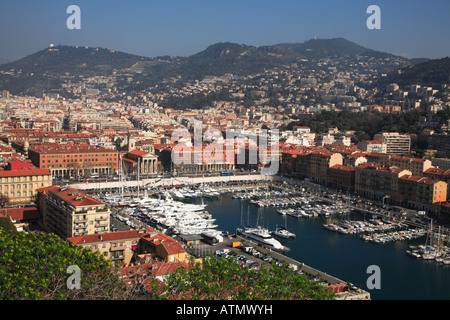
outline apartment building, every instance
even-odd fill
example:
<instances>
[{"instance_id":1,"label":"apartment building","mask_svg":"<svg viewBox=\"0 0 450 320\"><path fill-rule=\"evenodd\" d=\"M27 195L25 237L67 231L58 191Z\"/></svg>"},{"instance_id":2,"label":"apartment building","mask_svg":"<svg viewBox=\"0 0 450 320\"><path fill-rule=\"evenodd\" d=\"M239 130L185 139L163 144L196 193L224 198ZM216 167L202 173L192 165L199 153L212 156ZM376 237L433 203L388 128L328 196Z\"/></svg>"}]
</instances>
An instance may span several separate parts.
<instances>
[{"instance_id":1,"label":"apartment building","mask_svg":"<svg viewBox=\"0 0 450 320\"><path fill-rule=\"evenodd\" d=\"M387 153L387 145L383 141L371 140L366 140L359 142L357 145L359 150L364 151L370 153L374 152L377 153Z\"/></svg>"},{"instance_id":2,"label":"apartment building","mask_svg":"<svg viewBox=\"0 0 450 320\"><path fill-rule=\"evenodd\" d=\"M36 194L37 189L44 187L52 186L52 176L50 170L46 169L30 168L23 168L25 169L5 170L0 171L0 193L8 197L10 203L27 203L31 202Z\"/></svg>"},{"instance_id":3,"label":"apartment building","mask_svg":"<svg viewBox=\"0 0 450 320\"><path fill-rule=\"evenodd\" d=\"M410 152L411 144L411 140L409 134L400 134L396 132L382 132L384 133L375 134L374 140L381 141L386 144L386 153L390 154L399 155L408 155Z\"/></svg>"},{"instance_id":4,"label":"apartment building","mask_svg":"<svg viewBox=\"0 0 450 320\"><path fill-rule=\"evenodd\" d=\"M343 164L343 156L339 153L335 153L325 150L316 149L306 153L298 154L296 160L296 174L297 176L310 178L316 181L320 181L325 182L328 180L328 169L333 166L338 164L341 165Z\"/></svg>"},{"instance_id":5,"label":"apartment building","mask_svg":"<svg viewBox=\"0 0 450 320\"><path fill-rule=\"evenodd\" d=\"M419 210L424 210L433 212L437 212L439 208L437 204L445 202L447 198L447 183L442 181L434 180L427 177L423 177L407 174L398 178L398 191L397 202L403 206L405 206Z\"/></svg>"},{"instance_id":6,"label":"apartment building","mask_svg":"<svg viewBox=\"0 0 450 320\"><path fill-rule=\"evenodd\" d=\"M413 175L423 176L425 171L432 167L432 163L430 160L426 159L408 157L381 153L369 153L366 157L369 163L376 163L385 166L394 166L402 169L411 171Z\"/></svg>"},{"instance_id":7,"label":"apartment building","mask_svg":"<svg viewBox=\"0 0 450 320\"><path fill-rule=\"evenodd\" d=\"M442 181L446 183L447 183L447 197L449 197L450 193L450 170L438 168L430 167L424 172L423 176L435 180Z\"/></svg>"},{"instance_id":8,"label":"apartment building","mask_svg":"<svg viewBox=\"0 0 450 320\"><path fill-rule=\"evenodd\" d=\"M355 167L336 164L328 169L328 182L331 186L348 190L354 190L355 184Z\"/></svg>"},{"instance_id":9,"label":"apartment building","mask_svg":"<svg viewBox=\"0 0 450 320\"><path fill-rule=\"evenodd\" d=\"M388 167L373 163L364 163L355 168L355 192L366 197L380 200L388 198L390 202L394 202L397 200L398 192L398 178L403 175L412 174L410 171L395 167Z\"/></svg>"},{"instance_id":10,"label":"apartment building","mask_svg":"<svg viewBox=\"0 0 450 320\"><path fill-rule=\"evenodd\" d=\"M90 234L98 234L110 231L110 210L105 204L90 197L73 188L56 186L52 186L43 188L37 190L38 194L37 205L40 213L43 219L43 225L48 231L56 234L65 239L71 237Z\"/></svg>"},{"instance_id":11,"label":"apartment building","mask_svg":"<svg viewBox=\"0 0 450 320\"><path fill-rule=\"evenodd\" d=\"M99 252L106 259L111 261L112 265L125 266L129 265L135 256L136 249L141 238L149 234L158 234L155 230L149 229L143 229L141 230L130 230L126 231L110 232L99 234L93 234L78 236L67 238L68 241L74 244L89 248L94 252Z\"/></svg>"}]
</instances>

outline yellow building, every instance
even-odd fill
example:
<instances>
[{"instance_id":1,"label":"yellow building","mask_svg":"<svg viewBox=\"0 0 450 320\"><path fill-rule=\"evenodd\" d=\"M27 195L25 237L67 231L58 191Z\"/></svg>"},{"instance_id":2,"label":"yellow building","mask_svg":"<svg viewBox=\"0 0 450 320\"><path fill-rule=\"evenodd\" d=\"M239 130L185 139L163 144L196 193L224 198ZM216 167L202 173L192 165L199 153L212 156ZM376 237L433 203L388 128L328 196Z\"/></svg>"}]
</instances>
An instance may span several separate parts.
<instances>
[{"instance_id":1,"label":"yellow building","mask_svg":"<svg viewBox=\"0 0 450 320\"><path fill-rule=\"evenodd\" d=\"M30 168L25 169L9 170L0 171L0 193L3 195L8 197L10 203L28 203L32 201L37 189L44 187L52 186L52 176L50 170L46 169Z\"/></svg>"},{"instance_id":2,"label":"yellow building","mask_svg":"<svg viewBox=\"0 0 450 320\"><path fill-rule=\"evenodd\" d=\"M125 266L129 265L134 257L139 242L142 237L151 234L158 234L154 230L148 229L141 230L134 230L111 232L100 234L93 234L67 238L67 241L79 245L90 248L94 252L98 252L106 258L106 259L111 261L112 265Z\"/></svg>"},{"instance_id":3,"label":"yellow building","mask_svg":"<svg viewBox=\"0 0 450 320\"><path fill-rule=\"evenodd\" d=\"M328 172L329 168L337 164L342 165L343 163L343 157L340 153L336 153L325 150L315 150L308 153L302 154L298 154L296 159L297 175L310 178L315 180L324 182L328 180Z\"/></svg>"},{"instance_id":4,"label":"yellow building","mask_svg":"<svg viewBox=\"0 0 450 320\"><path fill-rule=\"evenodd\" d=\"M131 230L73 237L67 239L69 242L91 248L92 251L101 253L106 259L111 261L113 265L122 266L127 266L143 262L148 258L152 262L158 261L171 262L186 262L186 253L181 244L176 240L168 236L151 229L142 229L140 230Z\"/></svg>"}]
</instances>

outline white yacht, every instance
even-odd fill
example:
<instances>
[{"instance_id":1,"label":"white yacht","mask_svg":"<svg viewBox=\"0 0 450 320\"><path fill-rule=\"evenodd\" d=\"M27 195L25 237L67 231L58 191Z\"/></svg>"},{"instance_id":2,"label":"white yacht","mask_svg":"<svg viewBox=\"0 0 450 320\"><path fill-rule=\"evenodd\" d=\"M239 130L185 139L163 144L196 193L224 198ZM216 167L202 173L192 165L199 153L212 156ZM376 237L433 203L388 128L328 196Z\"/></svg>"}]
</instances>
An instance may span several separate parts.
<instances>
[{"instance_id":1,"label":"white yacht","mask_svg":"<svg viewBox=\"0 0 450 320\"><path fill-rule=\"evenodd\" d=\"M249 239L257 242L273 250L281 252L288 252L290 249L283 245L277 240L272 237L267 229L259 226L257 227L242 227L237 229L237 234Z\"/></svg>"},{"instance_id":2,"label":"white yacht","mask_svg":"<svg viewBox=\"0 0 450 320\"><path fill-rule=\"evenodd\" d=\"M169 193L172 197L173 199L178 200L184 200L185 198L185 197L180 191L176 190L170 190Z\"/></svg>"},{"instance_id":3,"label":"white yacht","mask_svg":"<svg viewBox=\"0 0 450 320\"><path fill-rule=\"evenodd\" d=\"M285 228L280 226L277 226L276 230L271 232L273 235L287 239L295 238L296 237L295 233L293 233L289 231Z\"/></svg>"}]
</instances>

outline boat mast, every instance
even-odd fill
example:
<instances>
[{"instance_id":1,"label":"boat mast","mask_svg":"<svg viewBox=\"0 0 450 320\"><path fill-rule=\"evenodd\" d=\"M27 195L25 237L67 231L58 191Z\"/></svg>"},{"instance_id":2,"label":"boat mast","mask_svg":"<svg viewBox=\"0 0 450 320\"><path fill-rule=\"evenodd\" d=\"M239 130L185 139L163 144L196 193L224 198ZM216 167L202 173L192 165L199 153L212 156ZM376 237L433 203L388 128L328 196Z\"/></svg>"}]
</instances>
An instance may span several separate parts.
<instances>
[{"instance_id":1,"label":"boat mast","mask_svg":"<svg viewBox=\"0 0 450 320\"><path fill-rule=\"evenodd\" d=\"M123 202L124 194L123 196L124 190L123 173L123 158L121 158L119 164L119 177L121 192L121 199Z\"/></svg>"},{"instance_id":2,"label":"boat mast","mask_svg":"<svg viewBox=\"0 0 450 320\"><path fill-rule=\"evenodd\" d=\"M138 165L137 180L137 195L139 199L140 193L140 188L139 190L140 186L139 187L140 181L139 183L140 179L140 158L138 158Z\"/></svg>"}]
</instances>

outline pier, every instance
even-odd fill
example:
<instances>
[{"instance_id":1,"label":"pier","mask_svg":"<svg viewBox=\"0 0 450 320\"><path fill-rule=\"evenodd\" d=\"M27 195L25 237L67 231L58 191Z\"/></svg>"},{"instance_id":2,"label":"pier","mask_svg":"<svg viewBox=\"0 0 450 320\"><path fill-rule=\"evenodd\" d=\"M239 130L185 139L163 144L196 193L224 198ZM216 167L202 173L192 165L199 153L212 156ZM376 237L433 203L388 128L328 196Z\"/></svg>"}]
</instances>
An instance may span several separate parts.
<instances>
[{"instance_id":1,"label":"pier","mask_svg":"<svg viewBox=\"0 0 450 320\"><path fill-rule=\"evenodd\" d=\"M319 281L327 284L328 285L335 285L344 284L349 286L349 290L338 294L337 297L338 300L370 300L370 293L360 288L357 288L347 282L293 259L285 255L269 249L255 242L237 235L229 235L228 237L224 237L223 241L215 245L210 245L202 242L198 245L187 248L187 252L198 257L209 254L213 254L218 251L229 250L233 251L238 255L242 255L250 260L263 265L264 261L262 257L266 256L270 257L275 261L281 263L285 263L295 268L296 272L301 272L314 281ZM253 247L261 255L256 256L243 250L243 248ZM233 247L233 243L237 242L241 242L242 247Z\"/></svg>"}]
</instances>

